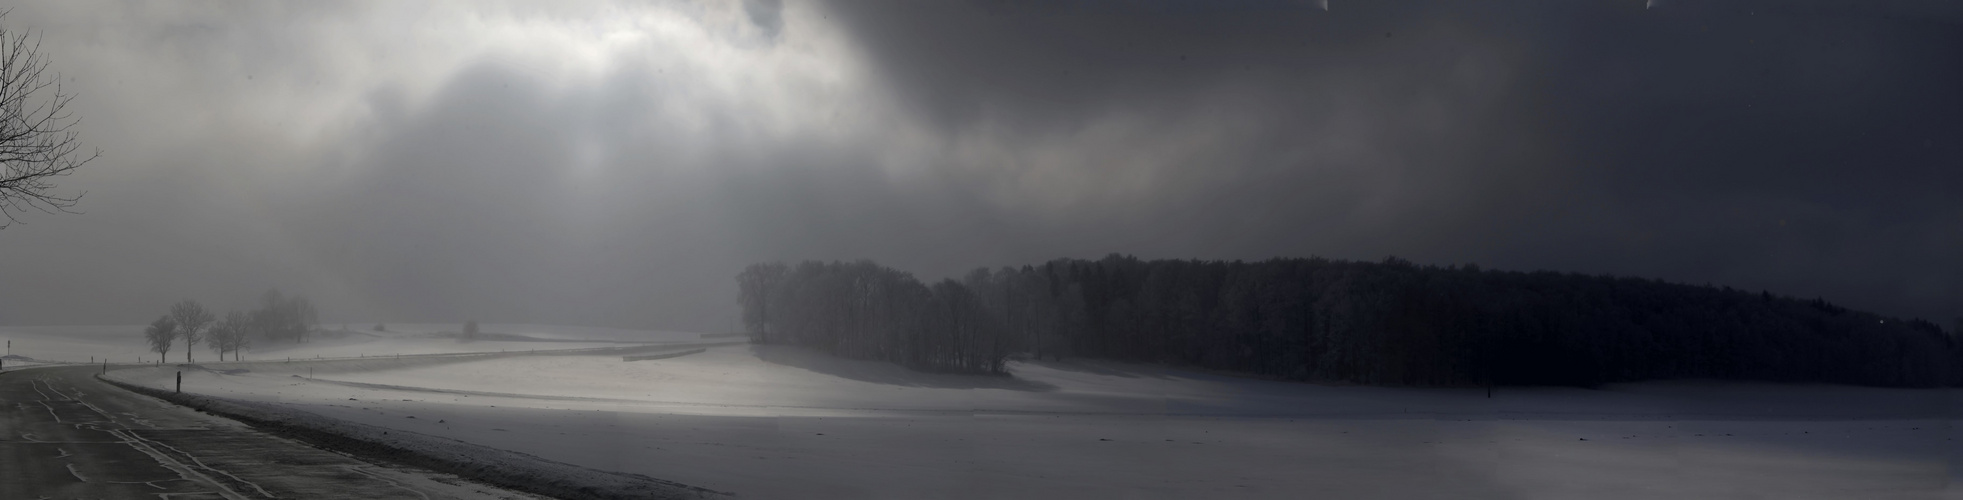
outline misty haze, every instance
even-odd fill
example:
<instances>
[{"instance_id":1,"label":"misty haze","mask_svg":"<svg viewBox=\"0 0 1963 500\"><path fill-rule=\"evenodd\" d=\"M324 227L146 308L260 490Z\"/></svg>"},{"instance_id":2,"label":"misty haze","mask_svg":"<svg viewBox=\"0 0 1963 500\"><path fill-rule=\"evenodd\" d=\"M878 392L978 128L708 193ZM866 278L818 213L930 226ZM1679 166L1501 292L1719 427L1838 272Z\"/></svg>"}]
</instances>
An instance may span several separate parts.
<instances>
[{"instance_id":1,"label":"misty haze","mask_svg":"<svg viewBox=\"0 0 1963 500\"><path fill-rule=\"evenodd\" d=\"M0 1L0 499L718 499L1513 499L1963 499L1963 123L1963 3L1943 1L1563 0L984 1L800 0L297 2Z\"/></svg>"}]
</instances>

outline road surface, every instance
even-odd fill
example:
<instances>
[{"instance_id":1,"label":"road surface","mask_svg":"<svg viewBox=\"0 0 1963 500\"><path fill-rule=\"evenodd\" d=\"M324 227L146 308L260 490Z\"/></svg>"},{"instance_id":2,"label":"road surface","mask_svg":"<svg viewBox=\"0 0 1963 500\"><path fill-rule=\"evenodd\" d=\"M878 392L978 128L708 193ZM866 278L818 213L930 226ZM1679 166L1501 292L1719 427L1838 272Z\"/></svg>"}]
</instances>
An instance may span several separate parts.
<instances>
[{"instance_id":1,"label":"road surface","mask_svg":"<svg viewBox=\"0 0 1963 500\"><path fill-rule=\"evenodd\" d=\"M499 489L432 472L369 463L254 430L235 421L209 415L116 388L94 378L100 367L66 366L0 372L0 499L160 498L184 500L285 498L440 499L535 499L541 497Z\"/></svg>"}]
</instances>

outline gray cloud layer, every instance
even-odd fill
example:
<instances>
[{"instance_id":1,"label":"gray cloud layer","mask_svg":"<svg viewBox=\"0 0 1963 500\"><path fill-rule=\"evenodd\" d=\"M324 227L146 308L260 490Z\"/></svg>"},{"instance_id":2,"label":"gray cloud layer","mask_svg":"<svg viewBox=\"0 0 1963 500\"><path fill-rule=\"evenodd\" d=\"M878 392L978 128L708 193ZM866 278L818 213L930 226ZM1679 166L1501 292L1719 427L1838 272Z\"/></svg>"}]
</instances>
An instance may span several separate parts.
<instances>
[{"instance_id":1,"label":"gray cloud layer","mask_svg":"<svg viewBox=\"0 0 1963 500\"><path fill-rule=\"evenodd\" d=\"M1963 311L1963 114L1962 17L1944 4L1892 3L1887 9L1819 4L1522 2L1505 4L1337 2L1327 12L1314 2L1045 2L632 3L228 4L55 3L16 5L6 25L42 31L57 68L81 88L85 134L109 156L62 185L87 192L82 216L37 217L0 234L0 323L138 322L181 296L238 306L273 285L315 296L331 321L513 321L715 329L729 326L733 274L754 259L872 258L934 277L976 267L1125 252L1151 257L1251 258L1308 254L1636 275L1817 296L1895 314L1948 317Z\"/></svg>"}]
</instances>

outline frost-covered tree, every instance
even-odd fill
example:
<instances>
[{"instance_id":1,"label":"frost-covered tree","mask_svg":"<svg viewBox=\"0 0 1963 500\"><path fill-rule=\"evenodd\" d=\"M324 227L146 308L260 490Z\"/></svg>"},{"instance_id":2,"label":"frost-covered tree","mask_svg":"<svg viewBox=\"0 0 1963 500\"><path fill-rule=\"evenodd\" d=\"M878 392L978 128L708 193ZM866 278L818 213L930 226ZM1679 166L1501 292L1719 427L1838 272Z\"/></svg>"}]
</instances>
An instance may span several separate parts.
<instances>
[{"instance_id":1,"label":"frost-covered tree","mask_svg":"<svg viewBox=\"0 0 1963 500\"><path fill-rule=\"evenodd\" d=\"M219 353L221 362L225 352L232 352L234 361L238 359L238 351L250 346L250 334L253 322L250 314L240 311L232 311L212 325L208 333L208 342L211 349Z\"/></svg>"},{"instance_id":2,"label":"frost-covered tree","mask_svg":"<svg viewBox=\"0 0 1963 500\"><path fill-rule=\"evenodd\" d=\"M852 263L803 262L793 268L776 263L752 266L739 276L739 301L743 304L745 321L756 341L792 344L816 348L841 356L889 361L922 370L1000 374L1015 340L1002 332L996 317L977 295L959 282L947 280L928 287L907 274L863 261Z\"/></svg>"},{"instance_id":3,"label":"frost-covered tree","mask_svg":"<svg viewBox=\"0 0 1963 500\"><path fill-rule=\"evenodd\" d=\"M185 299L171 306L169 314L177 326L178 336L184 340L187 364L193 362L192 355L196 344L205 340L205 328L215 320L214 315L195 300Z\"/></svg>"},{"instance_id":4,"label":"frost-covered tree","mask_svg":"<svg viewBox=\"0 0 1963 500\"><path fill-rule=\"evenodd\" d=\"M298 295L288 296L277 290L269 290L262 295L260 307L252 312L253 329L268 339L286 340L296 343L304 343L308 333L312 331L318 321L317 312L309 300L303 296Z\"/></svg>"},{"instance_id":5,"label":"frost-covered tree","mask_svg":"<svg viewBox=\"0 0 1963 500\"><path fill-rule=\"evenodd\" d=\"M178 327L174 319L168 315L160 317L147 326L144 332L144 337L151 350L159 354L158 362L160 365L178 337Z\"/></svg>"},{"instance_id":6,"label":"frost-covered tree","mask_svg":"<svg viewBox=\"0 0 1963 500\"><path fill-rule=\"evenodd\" d=\"M788 271L787 267L780 263L769 263L749 266L737 277L739 288L738 300L743 312L742 319L747 329L757 342L771 342L771 305L772 295L778 291Z\"/></svg>"}]
</instances>

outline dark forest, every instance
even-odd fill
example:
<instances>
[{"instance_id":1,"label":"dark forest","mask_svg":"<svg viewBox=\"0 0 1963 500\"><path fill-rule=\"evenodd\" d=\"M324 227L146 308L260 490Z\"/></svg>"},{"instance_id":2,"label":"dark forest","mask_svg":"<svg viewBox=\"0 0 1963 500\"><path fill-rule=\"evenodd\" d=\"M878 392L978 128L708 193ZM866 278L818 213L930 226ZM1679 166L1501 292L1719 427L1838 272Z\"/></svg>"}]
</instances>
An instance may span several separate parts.
<instances>
[{"instance_id":1,"label":"dark forest","mask_svg":"<svg viewBox=\"0 0 1963 500\"><path fill-rule=\"evenodd\" d=\"M1083 357L1200 368L1288 380L1406 386L1579 385L1666 379L1713 379L1915 387L1963 385L1963 346L1934 323L1850 310L1823 300L1627 277L1487 270L1475 266L1420 266L1394 256L1378 263L1292 257L1260 261L1143 260L1115 254L1099 260L1062 259L1023 268L979 269L959 279L926 284L909 274L867 261L752 264L738 278L743 321L755 342L801 345L845 357L888 361L922 371L1001 374L1012 355L1045 358Z\"/></svg>"}]
</instances>

